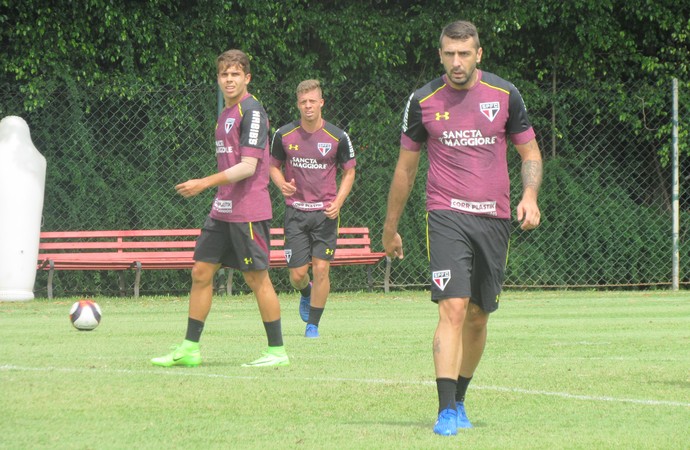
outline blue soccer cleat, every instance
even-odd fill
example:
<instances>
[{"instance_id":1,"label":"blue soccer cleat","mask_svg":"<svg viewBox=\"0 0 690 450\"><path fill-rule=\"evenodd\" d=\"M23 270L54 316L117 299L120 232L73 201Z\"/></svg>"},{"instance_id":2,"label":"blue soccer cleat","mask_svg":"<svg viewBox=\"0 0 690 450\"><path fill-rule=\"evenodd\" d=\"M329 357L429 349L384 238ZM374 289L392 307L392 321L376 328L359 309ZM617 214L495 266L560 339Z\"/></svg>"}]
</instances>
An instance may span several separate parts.
<instances>
[{"instance_id":1,"label":"blue soccer cleat","mask_svg":"<svg viewBox=\"0 0 690 450\"><path fill-rule=\"evenodd\" d=\"M446 408L439 413L438 418L433 429L434 433L439 435L448 436L457 435L457 410L453 408Z\"/></svg>"},{"instance_id":2,"label":"blue soccer cleat","mask_svg":"<svg viewBox=\"0 0 690 450\"><path fill-rule=\"evenodd\" d=\"M311 296L306 297L301 295L300 297L299 312L302 320L306 323L309 319L310 305ZM312 287L312 281L308 284Z\"/></svg>"},{"instance_id":3,"label":"blue soccer cleat","mask_svg":"<svg viewBox=\"0 0 690 450\"><path fill-rule=\"evenodd\" d=\"M317 338L319 337L318 326L314 324L307 324L305 332L305 337L310 338Z\"/></svg>"},{"instance_id":4,"label":"blue soccer cleat","mask_svg":"<svg viewBox=\"0 0 690 450\"><path fill-rule=\"evenodd\" d=\"M457 412L457 428L462 429L473 428L473 427L466 414L463 402L456 402Z\"/></svg>"}]
</instances>

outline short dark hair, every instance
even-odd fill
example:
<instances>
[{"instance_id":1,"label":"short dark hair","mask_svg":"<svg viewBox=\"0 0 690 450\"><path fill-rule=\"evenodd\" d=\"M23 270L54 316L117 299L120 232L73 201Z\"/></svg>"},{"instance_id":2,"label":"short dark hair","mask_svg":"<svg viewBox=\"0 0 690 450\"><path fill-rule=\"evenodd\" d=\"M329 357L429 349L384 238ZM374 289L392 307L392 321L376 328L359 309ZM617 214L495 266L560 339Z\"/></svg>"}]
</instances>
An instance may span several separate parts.
<instances>
[{"instance_id":1,"label":"short dark hair","mask_svg":"<svg viewBox=\"0 0 690 450\"><path fill-rule=\"evenodd\" d=\"M216 61L217 65L217 69L219 73L229 67L236 66L242 69L245 74L251 74L250 66L250 62L248 57L242 50L232 49L224 52L218 56Z\"/></svg>"},{"instance_id":2,"label":"short dark hair","mask_svg":"<svg viewBox=\"0 0 690 450\"><path fill-rule=\"evenodd\" d=\"M480 46L480 43L477 28L471 22L465 21L455 21L445 26L442 31L439 41L439 48L442 48L442 40L444 36L448 37L452 39L465 40L470 38L474 39L477 50Z\"/></svg>"}]
</instances>

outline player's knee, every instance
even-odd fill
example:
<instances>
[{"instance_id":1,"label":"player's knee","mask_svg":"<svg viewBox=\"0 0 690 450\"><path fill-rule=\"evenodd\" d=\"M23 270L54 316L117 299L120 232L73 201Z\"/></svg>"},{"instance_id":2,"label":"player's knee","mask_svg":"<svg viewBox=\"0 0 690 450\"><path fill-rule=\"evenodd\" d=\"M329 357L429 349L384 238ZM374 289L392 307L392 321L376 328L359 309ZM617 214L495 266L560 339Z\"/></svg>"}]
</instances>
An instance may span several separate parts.
<instances>
[{"instance_id":1,"label":"player's knee","mask_svg":"<svg viewBox=\"0 0 690 450\"><path fill-rule=\"evenodd\" d=\"M440 320L447 323L454 328L461 328L465 322L466 314L466 302L461 299L443 299L438 302L440 316Z\"/></svg>"},{"instance_id":2,"label":"player's knee","mask_svg":"<svg viewBox=\"0 0 690 450\"><path fill-rule=\"evenodd\" d=\"M315 281L323 281L328 280L329 276L330 268L330 261L317 258L313 258L312 264L312 268L313 276Z\"/></svg>"},{"instance_id":3,"label":"player's knee","mask_svg":"<svg viewBox=\"0 0 690 450\"><path fill-rule=\"evenodd\" d=\"M297 289L301 289L305 288L309 281L308 272L308 266L304 266L298 268L290 269L290 274L289 276L291 285Z\"/></svg>"},{"instance_id":4,"label":"player's knee","mask_svg":"<svg viewBox=\"0 0 690 450\"><path fill-rule=\"evenodd\" d=\"M242 272L245 281L252 291L256 293L258 291L262 289L272 288L272 284L270 279L266 270L258 270L254 271L248 271Z\"/></svg>"},{"instance_id":5,"label":"player's knee","mask_svg":"<svg viewBox=\"0 0 690 450\"><path fill-rule=\"evenodd\" d=\"M209 264L205 264L195 263L191 271L191 276L193 284L200 285L206 285L212 283L213 278L216 271L216 266Z\"/></svg>"},{"instance_id":6,"label":"player's knee","mask_svg":"<svg viewBox=\"0 0 690 450\"><path fill-rule=\"evenodd\" d=\"M313 270L313 277L315 281L323 282L324 281L328 280L329 276L329 271L327 268L323 268L319 269L315 268Z\"/></svg>"},{"instance_id":7,"label":"player's knee","mask_svg":"<svg viewBox=\"0 0 690 450\"><path fill-rule=\"evenodd\" d=\"M488 323L489 314L485 312L478 306L474 304L470 304L468 308L467 313L465 320L465 326L466 326L475 330L482 330L486 328Z\"/></svg>"}]
</instances>

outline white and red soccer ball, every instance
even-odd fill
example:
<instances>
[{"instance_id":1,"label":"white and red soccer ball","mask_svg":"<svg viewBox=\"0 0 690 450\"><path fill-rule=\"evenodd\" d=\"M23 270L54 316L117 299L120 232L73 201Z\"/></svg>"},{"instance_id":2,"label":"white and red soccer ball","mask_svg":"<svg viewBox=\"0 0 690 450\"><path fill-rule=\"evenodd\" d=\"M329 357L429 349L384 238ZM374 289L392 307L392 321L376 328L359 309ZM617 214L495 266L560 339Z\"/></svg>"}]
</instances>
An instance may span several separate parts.
<instances>
[{"instance_id":1,"label":"white and red soccer ball","mask_svg":"<svg viewBox=\"0 0 690 450\"><path fill-rule=\"evenodd\" d=\"M75 328L81 331L89 331L95 329L99 324L101 320L101 310L98 304L92 300L88 299L83 299L74 303L71 308L69 317L72 324Z\"/></svg>"}]
</instances>

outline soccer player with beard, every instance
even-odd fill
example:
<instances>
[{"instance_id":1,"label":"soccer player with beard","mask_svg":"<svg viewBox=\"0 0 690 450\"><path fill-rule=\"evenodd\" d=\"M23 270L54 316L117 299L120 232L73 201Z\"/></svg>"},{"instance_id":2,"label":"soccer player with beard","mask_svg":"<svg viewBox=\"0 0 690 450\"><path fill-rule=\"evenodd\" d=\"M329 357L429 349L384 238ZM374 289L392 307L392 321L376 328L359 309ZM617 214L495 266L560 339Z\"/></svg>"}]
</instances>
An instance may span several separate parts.
<instances>
[{"instance_id":1,"label":"soccer player with beard","mask_svg":"<svg viewBox=\"0 0 690 450\"><path fill-rule=\"evenodd\" d=\"M516 209L516 217L523 230L532 230L540 224L540 214L537 198L542 178L542 163L540 151L522 99L514 85L496 75L477 69L483 54L476 28L471 22L457 21L446 26L441 33L439 56L446 73L410 95L404 111L400 153L390 190L382 240L387 256L403 259L402 239L397 231L399 220L412 188L418 168L422 146L426 144L429 166L426 190L428 252L431 276L431 300L438 304L439 318L432 345L439 405L434 432L441 435L456 435L458 429L472 427L464 408L465 394L485 347L489 314L497 309L502 286L511 230L510 187L507 163L507 138L513 143L522 159L522 197Z\"/></svg>"}]
</instances>

